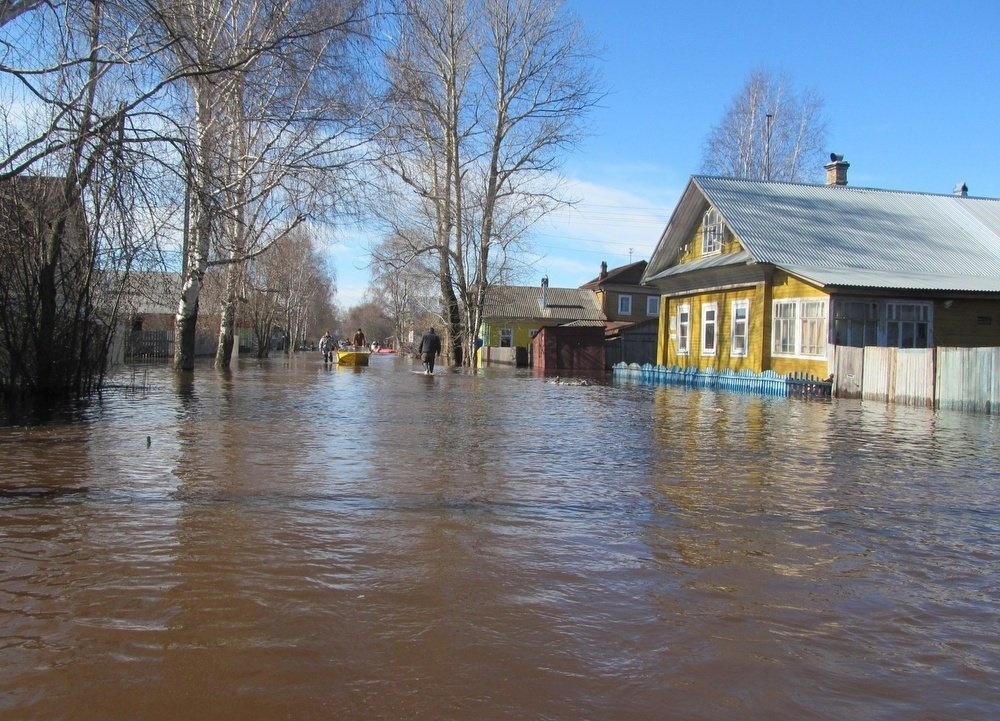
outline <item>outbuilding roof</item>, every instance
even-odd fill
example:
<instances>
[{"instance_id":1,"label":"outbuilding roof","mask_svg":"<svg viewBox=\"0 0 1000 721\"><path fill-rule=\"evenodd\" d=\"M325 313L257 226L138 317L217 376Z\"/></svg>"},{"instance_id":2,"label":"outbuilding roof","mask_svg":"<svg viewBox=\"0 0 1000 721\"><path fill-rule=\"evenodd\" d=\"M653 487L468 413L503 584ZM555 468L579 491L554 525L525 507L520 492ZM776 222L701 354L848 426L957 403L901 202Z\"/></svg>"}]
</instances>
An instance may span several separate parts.
<instances>
[{"instance_id":1,"label":"outbuilding roof","mask_svg":"<svg viewBox=\"0 0 1000 721\"><path fill-rule=\"evenodd\" d=\"M680 246L690 238L709 204L715 208L746 251L746 258L711 256L701 259L706 263L769 263L823 286L847 286L910 289L1000 292L1000 200L953 195L929 194L848 187L768 182L708 176L693 176L658 244L644 276L644 282L695 269L693 264L674 265L680 256Z\"/></svg>"}]
</instances>

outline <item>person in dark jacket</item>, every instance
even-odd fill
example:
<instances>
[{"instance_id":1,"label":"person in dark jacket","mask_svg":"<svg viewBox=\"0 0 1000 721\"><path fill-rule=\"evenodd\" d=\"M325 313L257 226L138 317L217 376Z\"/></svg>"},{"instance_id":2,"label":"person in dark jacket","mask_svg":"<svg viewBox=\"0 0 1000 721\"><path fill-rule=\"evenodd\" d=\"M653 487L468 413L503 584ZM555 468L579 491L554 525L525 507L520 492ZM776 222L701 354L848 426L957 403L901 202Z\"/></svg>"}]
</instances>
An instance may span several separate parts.
<instances>
[{"instance_id":1,"label":"person in dark jacket","mask_svg":"<svg viewBox=\"0 0 1000 721\"><path fill-rule=\"evenodd\" d=\"M419 346L419 352L422 358L425 374L433 374L436 356L440 355L441 349L441 341L432 326L429 331L422 336Z\"/></svg>"}]
</instances>

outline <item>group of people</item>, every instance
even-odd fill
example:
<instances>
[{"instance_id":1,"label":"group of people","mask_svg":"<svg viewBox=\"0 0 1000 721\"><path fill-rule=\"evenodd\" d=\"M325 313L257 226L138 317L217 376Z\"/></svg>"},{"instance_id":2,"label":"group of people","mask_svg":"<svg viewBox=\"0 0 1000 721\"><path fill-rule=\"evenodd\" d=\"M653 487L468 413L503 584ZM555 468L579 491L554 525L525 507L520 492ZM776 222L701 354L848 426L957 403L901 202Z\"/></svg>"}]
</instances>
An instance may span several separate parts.
<instances>
[{"instance_id":1,"label":"group of people","mask_svg":"<svg viewBox=\"0 0 1000 721\"><path fill-rule=\"evenodd\" d=\"M432 326L428 332L423 335L418 346L418 353L422 360L425 374L430 375L434 373L435 361L441 351L441 341ZM319 350L323 356L324 362L329 362L333 360L336 352L335 341L330 332L326 331L319 341ZM362 329L358 328L351 340L355 348L364 347L366 340Z\"/></svg>"},{"instance_id":2,"label":"group of people","mask_svg":"<svg viewBox=\"0 0 1000 721\"><path fill-rule=\"evenodd\" d=\"M318 348L322 355L324 362L330 362L335 359L336 349L336 342L328 329L320 339ZM352 343L355 348L360 348L366 346L366 337L361 328L358 328L352 339Z\"/></svg>"}]
</instances>

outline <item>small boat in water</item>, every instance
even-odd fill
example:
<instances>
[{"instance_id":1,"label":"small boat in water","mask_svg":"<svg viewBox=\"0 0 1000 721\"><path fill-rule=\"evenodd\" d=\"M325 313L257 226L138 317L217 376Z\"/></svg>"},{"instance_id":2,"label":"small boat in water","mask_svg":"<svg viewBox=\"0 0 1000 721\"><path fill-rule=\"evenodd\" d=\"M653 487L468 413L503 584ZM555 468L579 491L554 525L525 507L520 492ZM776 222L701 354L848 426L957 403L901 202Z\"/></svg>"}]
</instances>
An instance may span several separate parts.
<instances>
[{"instance_id":1,"label":"small boat in water","mask_svg":"<svg viewBox=\"0 0 1000 721\"><path fill-rule=\"evenodd\" d=\"M371 353L367 348L347 346L349 347L339 349L336 351L337 359L337 364L343 366L368 366Z\"/></svg>"}]
</instances>

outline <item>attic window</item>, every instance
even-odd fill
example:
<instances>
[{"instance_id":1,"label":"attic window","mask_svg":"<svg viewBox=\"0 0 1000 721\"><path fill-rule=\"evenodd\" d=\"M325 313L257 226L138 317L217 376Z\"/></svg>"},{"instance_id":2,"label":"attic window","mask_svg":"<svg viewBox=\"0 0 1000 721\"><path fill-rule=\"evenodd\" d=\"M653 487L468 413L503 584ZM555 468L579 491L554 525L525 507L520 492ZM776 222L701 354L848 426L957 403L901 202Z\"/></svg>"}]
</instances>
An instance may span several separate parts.
<instances>
[{"instance_id":1,"label":"attic window","mask_svg":"<svg viewBox=\"0 0 1000 721\"><path fill-rule=\"evenodd\" d=\"M721 253L724 230L724 224L720 215L714 208L710 208L704 215L702 230L702 255Z\"/></svg>"}]
</instances>

